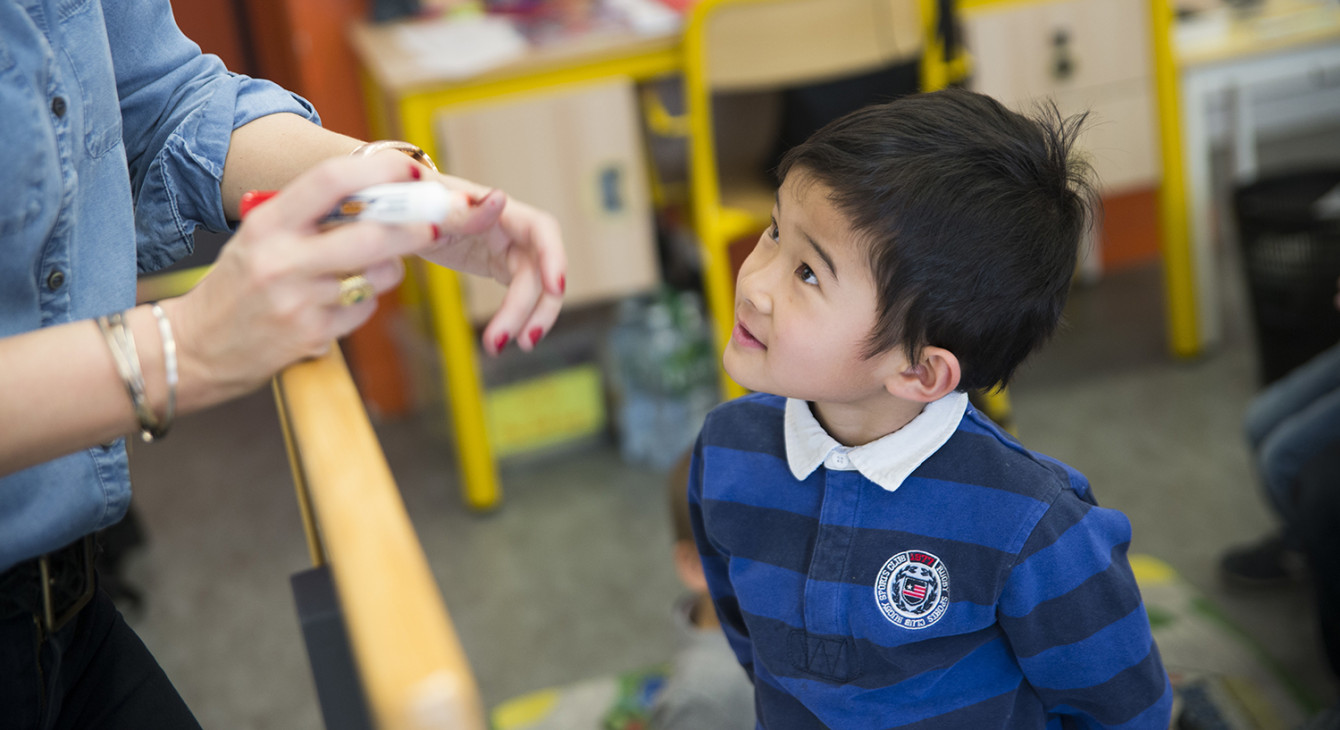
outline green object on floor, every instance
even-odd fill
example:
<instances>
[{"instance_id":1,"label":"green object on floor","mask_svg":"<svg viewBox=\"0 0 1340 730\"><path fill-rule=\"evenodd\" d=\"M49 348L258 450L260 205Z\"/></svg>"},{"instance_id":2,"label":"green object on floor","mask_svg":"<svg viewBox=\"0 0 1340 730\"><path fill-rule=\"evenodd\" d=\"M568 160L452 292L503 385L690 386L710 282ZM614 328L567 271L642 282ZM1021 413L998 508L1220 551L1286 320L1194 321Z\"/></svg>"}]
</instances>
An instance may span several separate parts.
<instances>
[{"instance_id":1,"label":"green object on floor","mask_svg":"<svg viewBox=\"0 0 1340 730\"><path fill-rule=\"evenodd\" d=\"M1290 730L1298 726L1316 706L1298 682L1277 665L1261 647L1226 618L1214 604L1164 562L1151 556L1132 554L1130 562L1144 600L1155 639L1178 696L1174 726L1186 730L1217 728L1224 730Z\"/></svg>"},{"instance_id":2,"label":"green object on floor","mask_svg":"<svg viewBox=\"0 0 1340 730\"><path fill-rule=\"evenodd\" d=\"M663 685L669 670L669 665L656 665L619 674L588 680L560 687L544 689L508 700L495 707L490 716L491 730L643 730L647 725L653 700Z\"/></svg>"}]
</instances>

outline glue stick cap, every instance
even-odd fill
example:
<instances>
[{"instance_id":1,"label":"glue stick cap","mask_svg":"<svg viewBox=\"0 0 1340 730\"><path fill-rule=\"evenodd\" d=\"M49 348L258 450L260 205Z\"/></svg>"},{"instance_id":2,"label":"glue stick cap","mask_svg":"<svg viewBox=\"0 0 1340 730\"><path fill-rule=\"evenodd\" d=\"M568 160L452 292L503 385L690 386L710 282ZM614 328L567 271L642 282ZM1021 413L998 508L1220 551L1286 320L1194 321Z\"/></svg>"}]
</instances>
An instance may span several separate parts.
<instances>
[{"instance_id":1,"label":"glue stick cap","mask_svg":"<svg viewBox=\"0 0 1340 730\"><path fill-rule=\"evenodd\" d=\"M272 190L253 190L244 193L240 200L239 207L239 218L245 218L250 211L257 206L267 201L276 195L278 191Z\"/></svg>"}]
</instances>

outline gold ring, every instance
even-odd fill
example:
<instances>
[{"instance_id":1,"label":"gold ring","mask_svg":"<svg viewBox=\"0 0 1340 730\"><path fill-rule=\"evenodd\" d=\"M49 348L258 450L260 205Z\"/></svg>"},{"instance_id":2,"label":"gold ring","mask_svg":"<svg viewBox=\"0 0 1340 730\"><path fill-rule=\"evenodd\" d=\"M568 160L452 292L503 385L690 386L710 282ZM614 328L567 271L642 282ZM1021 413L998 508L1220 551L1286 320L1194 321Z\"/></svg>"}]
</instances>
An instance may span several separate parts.
<instances>
[{"instance_id":1,"label":"gold ring","mask_svg":"<svg viewBox=\"0 0 1340 730\"><path fill-rule=\"evenodd\" d=\"M341 278L339 292L339 302L343 307L357 304L370 298L375 294L375 289L366 277L360 273Z\"/></svg>"}]
</instances>

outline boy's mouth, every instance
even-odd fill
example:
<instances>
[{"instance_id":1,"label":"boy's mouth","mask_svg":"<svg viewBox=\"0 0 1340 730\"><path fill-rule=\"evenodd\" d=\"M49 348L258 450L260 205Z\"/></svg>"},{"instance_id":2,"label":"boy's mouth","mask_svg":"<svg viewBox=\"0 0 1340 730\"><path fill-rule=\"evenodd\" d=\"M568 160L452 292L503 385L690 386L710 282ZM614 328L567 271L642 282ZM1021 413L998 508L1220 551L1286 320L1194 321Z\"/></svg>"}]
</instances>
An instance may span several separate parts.
<instances>
[{"instance_id":1,"label":"boy's mouth","mask_svg":"<svg viewBox=\"0 0 1340 730\"><path fill-rule=\"evenodd\" d=\"M745 348L766 349L766 347L747 329L743 323L737 321L737 323L732 333L732 338L735 343Z\"/></svg>"}]
</instances>

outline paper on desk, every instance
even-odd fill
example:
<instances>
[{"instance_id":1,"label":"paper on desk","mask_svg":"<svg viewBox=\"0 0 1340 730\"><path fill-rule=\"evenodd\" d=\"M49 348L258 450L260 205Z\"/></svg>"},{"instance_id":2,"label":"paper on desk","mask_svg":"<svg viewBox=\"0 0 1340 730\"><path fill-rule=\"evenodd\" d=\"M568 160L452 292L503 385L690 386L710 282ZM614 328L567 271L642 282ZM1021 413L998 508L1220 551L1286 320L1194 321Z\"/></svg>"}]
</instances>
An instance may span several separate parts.
<instances>
[{"instance_id":1,"label":"paper on desk","mask_svg":"<svg viewBox=\"0 0 1340 730\"><path fill-rule=\"evenodd\" d=\"M523 54L527 47L526 41L507 18L484 15L408 24L397 29L401 46L414 56L420 66L434 73L452 77L469 76L503 64Z\"/></svg>"},{"instance_id":2,"label":"paper on desk","mask_svg":"<svg viewBox=\"0 0 1340 730\"><path fill-rule=\"evenodd\" d=\"M606 6L622 14L626 22L633 31L642 35L667 35L676 31L683 25L683 15L659 0L605 0Z\"/></svg>"}]
</instances>

